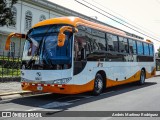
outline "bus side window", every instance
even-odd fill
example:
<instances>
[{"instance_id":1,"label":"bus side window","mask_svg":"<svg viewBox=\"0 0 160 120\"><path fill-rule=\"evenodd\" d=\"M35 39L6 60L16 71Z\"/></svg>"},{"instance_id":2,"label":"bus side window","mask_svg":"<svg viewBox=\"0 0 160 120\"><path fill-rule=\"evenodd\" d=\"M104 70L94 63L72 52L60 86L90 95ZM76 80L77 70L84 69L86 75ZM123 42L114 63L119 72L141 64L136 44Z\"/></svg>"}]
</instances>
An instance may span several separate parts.
<instances>
[{"instance_id":1,"label":"bus side window","mask_svg":"<svg viewBox=\"0 0 160 120\"><path fill-rule=\"evenodd\" d=\"M147 55L148 57L149 53L149 45L146 43L144 43L144 55Z\"/></svg>"},{"instance_id":2,"label":"bus side window","mask_svg":"<svg viewBox=\"0 0 160 120\"><path fill-rule=\"evenodd\" d=\"M107 39L108 45L107 49L108 47L108 51L118 51L118 41L117 36L111 34L107 34Z\"/></svg>"},{"instance_id":3,"label":"bus side window","mask_svg":"<svg viewBox=\"0 0 160 120\"><path fill-rule=\"evenodd\" d=\"M142 42L138 41L137 42L138 54L139 55L143 55L143 46Z\"/></svg>"},{"instance_id":4,"label":"bus side window","mask_svg":"<svg viewBox=\"0 0 160 120\"><path fill-rule=\"evenodd\" d=\"M129 39L129 53L132 54L137 54L137 52L136 41L131 39Z\"/></svg>"},{"instance_id":5,"label":"bus side window","mask_svg":"<svg viewBox=\"0 0 160 120\"><path fill-rule=\"evenodd\" d=\"M153 45L151 44L149 44L150 56L153 56Z\"/></svg>"},{"instance_id":6,"label":"bus side window","mask_svg":"<svg viewBox=\"0 0 160 120\"><path fill-rule=\"evenodd\" d=\"M101 51L105 51L106 49L106 43L105 38L100 38L100 36L96 42L98 43L99 48Z\"/></svg>"},{"instance_id":7,"label":"bus side window","mask_svg":"<svg viewBox=\"0 0 160 120\"><path fill-rule=\"evenodd\" d=\"M86 47L85 45L86 49L85 47L86 53L86 57L91 53L93 48L92 45L92 39L91 28L86 27L85 39L86 41Z\"/></svg>"},{"instance_id":8,"label":"bus side window","mask_svg":"<svg viewBox=\"0 0 160 120\"><path fill-rule=\"evenodd\" d=\"M76 38L75 36L74 47L74 60L77 61L78 59L78 54L79 50L78 43L76 39Z\"/></svg>"},{"instance_id":9,"label":"bus side window","mask_svg":"<svg viewBox=\"0 0 160 120\"><path fill-rule=\"evenodd\" d=\"M123 53L128 53L128 42L126 38L120 37L119 38L119 51Z\"/></svg>"},{"instance_id":10,"label":"bus side window","mask_svg":"<svg viewBox=\"0 0 160 120\"><path fill-rule=\"evenodd\" d=\"M106 51L106 46L105 33L101 31L97 31L97 34L92 37L94 38L97 45L99 49L97 50L102 51Z\"/></svg>"},{"instance_id":11,"label":"bus side window","mask_svg":"<svg viewBox=\"0 0 160 120\"><path fill-rule=\"evenodd\" d=\"M75 35L74 40L74 73L72 74L76 75L80 73L85 67L87 62L86 61L86 53L89 53L85 51L89 51L88 47L87 49L88 43L85 31L86 27L84 26L78 26L78 31Z\"/></svg>"},{"instance_id":12,"label":"bus side window","mask_svg":"<svg viewBox=\"0 0 160 120\"><path fill-rule=\"evenodd\" d=\"M82 59L86 57L84 57L85 53L84 55L86 47L85 33L83 31L79 31L75 36L74 47L74 57L75 61L79 61L84 60Z\"/></svg>"},{"instance_id":13,"label":"bus side window","mask_svg":"<svg viewBox=\"0 0 160 120\"><path fill-rule=\"evenodd\" d=\"M136 54L137 54L137 45L135 40L131 40L133 41L133 53Z\"/></svg>"},{"instance_id":14,"label":"bus side window","mask_svg":"<svg viewBox=\"0 0 160 120\"><path fill-rule=\"evenodd\" d=\"M134 53L133 44L133 40L131 39L129 39L129 53L132 54Z\"/></svg>"},{"instance_id":15,"label":"bus side window","mask_svg":"<svg viewBox=\"0 0 160 120\"><path fill-rule=\"evenodd\" d=\"M100 49L96 41L97 39L98 38L94 36L92 37L93 43L92 41L93 48L93 52L96 51L98 51Z\"/></svg>"}]
</instances>

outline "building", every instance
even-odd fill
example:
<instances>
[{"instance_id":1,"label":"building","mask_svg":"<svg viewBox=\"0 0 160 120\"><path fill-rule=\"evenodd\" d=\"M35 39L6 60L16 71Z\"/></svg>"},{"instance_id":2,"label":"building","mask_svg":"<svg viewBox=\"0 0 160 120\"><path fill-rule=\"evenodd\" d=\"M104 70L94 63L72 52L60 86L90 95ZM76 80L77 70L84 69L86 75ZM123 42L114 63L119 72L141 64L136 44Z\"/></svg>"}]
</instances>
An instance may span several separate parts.
<instances>
[{"instance_id":1,"label":"building","mask_svg":"<svg viewBox=\"0 0 160 120\"><path fill-rule=\"evenodd\" d=\"M102 22L98 21L97 20L79 13L64 7L58 5L53 3L46 0L19 0L17 4L16 3L12 9L12 11L14 15L14 19L16 22L16 24L14 25L0 27L0 55L5 54L5 55L20 56L22 52L23 48L24 40L21 40L16 38L12 38L12 42L10 46L10 50L9 52L4 50L4 48L7 36L12 32L21 33L22 33L26 34L29 29L35 24L40 21L51 18L59 17L64 16L75 16L79 17L92 21L101 23ZM103 22L102 24L104 24Z\"/></svg>"}]
</instances>

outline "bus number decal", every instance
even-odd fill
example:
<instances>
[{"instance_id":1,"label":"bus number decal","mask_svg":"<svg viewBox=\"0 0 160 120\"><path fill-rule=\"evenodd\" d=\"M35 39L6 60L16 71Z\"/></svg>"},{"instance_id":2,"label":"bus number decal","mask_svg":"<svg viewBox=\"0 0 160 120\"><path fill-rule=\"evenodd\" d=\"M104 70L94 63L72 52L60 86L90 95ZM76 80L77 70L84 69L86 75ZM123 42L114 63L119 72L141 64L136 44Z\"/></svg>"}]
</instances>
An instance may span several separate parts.
<instances>
[{"instance_id":1,"label":"bus number decal","mask_svg":"<svg viewBox=\"0 0 160 120\"><path fill-rule=\"evenodd\" d=\"M98 62L97 67L103 67L103 63Z\"/></svg>"}]
</instances>

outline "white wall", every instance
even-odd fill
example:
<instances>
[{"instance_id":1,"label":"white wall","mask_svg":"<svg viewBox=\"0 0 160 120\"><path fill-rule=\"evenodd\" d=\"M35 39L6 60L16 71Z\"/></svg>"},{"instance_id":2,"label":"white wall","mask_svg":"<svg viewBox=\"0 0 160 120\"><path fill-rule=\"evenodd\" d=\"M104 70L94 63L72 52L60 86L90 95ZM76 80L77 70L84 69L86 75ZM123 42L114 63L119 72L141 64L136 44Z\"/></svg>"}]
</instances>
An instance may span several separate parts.
<instances>
[{"instance_id":1,"label":"white wall","mask_svg":"<svg viewBox=\"0 0 160 120\"><path fill-rule=\"evenodd\" d=\"M0 32L9 33L14 32L23 33L27 33L28 30L25 30L25 14L28 10L32 12L32 26L37 23L39 22L40 18L41 15L45 15L46 19L58 17L65 16L65 12L63 15L56 12L45 9L34 5L32 5L28 3L19 1L18 3L14 5L16 7L17 11L16 27L15 28L7 26L0 27Z\"/></svg>"},{"instance_id":2,"label":"white wall","mask_svg":"<svg viewBox=\"0 0 160 120\"><path fill-rule=\"evenodd\" d=\"M21 33L25 33L29 30L25 30L25 15L28 10L32 12L32 26L37 23L39 22L40 17L42 14L45 15L46 19L50 18L49 17L49 11L36 6L28 4L29 3L24 3L23 1L22 8L22 17L21 21L22 19L21 26Z\"/></svg>"},{"instance_id":3,"label":"white wall","mask_svg":"<svg viewBox=\"0 0 160 120\"><path fill-rule=\"evenodd\" d=\"M40 7L33 5L23 2L19 1L18 3L13 6L15 6L17 10L16 27L12 28L14 27L6 26L0 27L0 53L1 55L4 50L5 43L7 38L7 33L8 34L12 32L18 33L22 33L26 34L28 30L25 29L25 14L28 10L32 12L32 26L37 23L39 22L40 18L41 15L45 15L46 19L58 17L64 16L63 15L56 13L52 11L50 11L46 9L44 9ZM15 45L16 47L15 48L16 52L19 51L20 41L18 38L12 38L12 41L14 41L16 45ZM23 40L21 43L21 47L23 46L24 42ZM5 55L7 52L8 51L5 51ZM2 34L5 33L6 33L6 34ZM22 51L22 48L21 49Z\"/></svg>"}]
</instances>

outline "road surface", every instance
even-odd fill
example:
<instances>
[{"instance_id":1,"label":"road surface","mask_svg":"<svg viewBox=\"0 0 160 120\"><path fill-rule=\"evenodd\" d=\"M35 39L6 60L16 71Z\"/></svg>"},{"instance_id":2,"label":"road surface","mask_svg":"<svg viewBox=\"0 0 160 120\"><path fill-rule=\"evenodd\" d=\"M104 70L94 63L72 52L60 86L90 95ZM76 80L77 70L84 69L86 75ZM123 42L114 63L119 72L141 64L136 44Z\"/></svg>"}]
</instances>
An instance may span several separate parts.
<instances>
[{"instance_id":1,"label":"road surface","mask_svg":"<svg viewBox=\"0 0 160 120\"><path fill-rule=\"evenodd\" d=\"M106 89L102 94L98 96L93 96L89 94L91 93L86 93L75 95L66 95L52 94L48 94L36 96L32 96L14 99L0 101L0 110L3 111L36 111L50 111L48 115L50 116L55 111L59 111L58 114L60 114L64 112L65 111L160 111L160 77L155 77L153 78L147 79L145 85L139 86L135 84L121 85L123 86L114 87ZM88 119L95 120L112 120L116 119L120 120L137 119L136 117L129 117L131 118L126 117L122 117L118 118L114 117L100 117L88 118L83 117L73 118L75 117L70 118L68 117L64 119L73 120L77 119L84 120ZM64 118L59 117L57 118L53 117L55 118L47 117L49 118L32 118L33 120L36 119L54 119L59 120ZM148 117L147 118L141 117L140 119L148 120L152 119ZM99 112L93 112L94 115L99 114ZM0 118L6 120L10 118ZM160 119L160 117L158 118L151 118L154 119ZM11 118L16 120L18 119L16 118Z\"/></svg>"}]
</instances>

